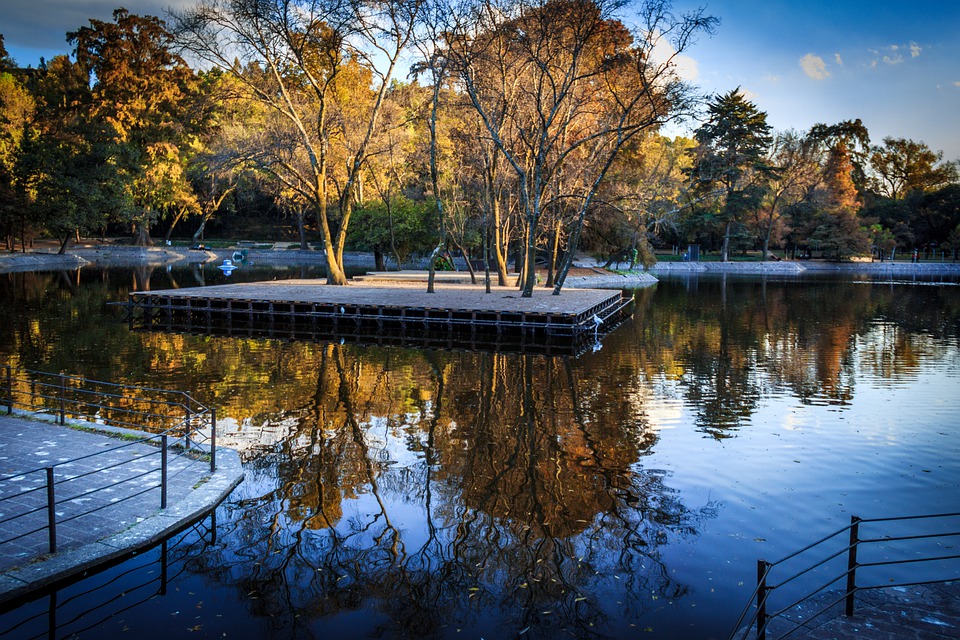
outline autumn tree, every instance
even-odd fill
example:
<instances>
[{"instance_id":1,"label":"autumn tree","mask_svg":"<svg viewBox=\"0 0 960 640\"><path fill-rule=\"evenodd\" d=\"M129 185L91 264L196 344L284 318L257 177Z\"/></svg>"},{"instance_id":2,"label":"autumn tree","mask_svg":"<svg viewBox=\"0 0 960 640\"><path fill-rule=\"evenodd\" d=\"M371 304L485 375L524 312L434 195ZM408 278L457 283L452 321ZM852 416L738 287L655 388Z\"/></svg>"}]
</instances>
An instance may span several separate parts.
<instances>
[{"instance_id":1,"label":"autumn tree","mask_svg":"<svg viewBox=\"0 0 960 640\"><path fill-rule=\"evenodd\" d=\"M823 183L816 197L818 213L815 219L815 227L810 238L811 244L819 249L828 257L839 260L845 260L857 255L868 253L870 249L868 230L857 215L862 204L852 178L853 168L847 148L843 142L838 142L830 151L823 173Z\"/></svg>"},{"instance_id":2,"label":"autumn tree","mask_svg":"<svg viewBox=\"0 0 960 640\"><path fill-rule=\"evenodd\" d=\"M12 238L19 234L23 245L26 224L22 185L17 185L16 168L22 152L24 138L28 136L35 109L35 100L26 87L10 73L3 69L7 66L12 66L2 48L2 36L0 36L0 228L6 240L8 249L12 248Z\"/></svg>"},{"instance_id":3,"label":"autumn tree","mask_svg":"<svg viewBox=\"0 0 960 640\"><path fill-rule=\"evenodd\" d=\"M110 214L123 208L127 202L124 177L119 171L118 160L123 154L109 124L94 115L92 105L93 97L86 73L79 63L73 62L65 56L57 56L40 68L34 87L36 113L24 138L17 168L18 179L27 199L27 212L34 222L61 241L60 253L65 252L71 237L105 227Z\"/></svg>"},{"instance_id":4,"label":"autumn tree","mask_svg":"<svg viewBox=\"0 0 960 640\"><path fill-rule=\"evenodd\" d=\"M120 219L132 225L135 245L151 244L149 228L168 207L181 205L192 196L185 175L185 149L197 123L189 121L189 111L195 92L192 72L185 62L171 51L172 38L163 21L155 17L132 15L123 8L113 12L113 23L90 19L90 25L68 33L68 41L76 46L77 63L88 76L92 89L91 116L108 125L105 132L118 145L119 153L114 160L123 179L128 205L118 212Z\"/></svg>"},{"instance_id":5,"label":"autumn tree","mask_svg":"<svg viewBox=\"0 0 960 640\"><path fill-rule=\"evenodd\" d=\"M760 207L769 181L778 171L767 162L766 154L772 141L771 129L766 120L766 113L760 110L737 88L727 94L716 96L708 102L708 119L693 134L698 144L694 151L694 160L691 173L697 191L714 195L719 201L719 216L724 228L721 259L727 262L733 226Z\"/></svg>"},{"instance_id":6,"label":"autumn tree","mask_svg":"<svg viewBox=\"0 0 960 640\"><path fill-rule=\"evenodd\" d=\"M774 137L766 162L768 166L775 167L776 171L772 172L761 204L749 214L756 233L760 240L763 260L768 260L770 255L769 246L775 231L785 223L789 211L810 197L821 178L821 169L819 161L819 149L817 143L808 136L792 131L778 132Z\"/></svg>"},{"instance_id":7,"label":"autumn tree","mask_svg":"<svg viewBox=\"0 0 960 640\"><path fill-rule=\"evenodd\" d=\"M893 200L902 200L912 192L929 192L958 181L958 164L954 162L943 162L943 152L934 152L924 143L902 138L885 137L882 145L872 147L869 158L872 175L871 185L880 195Z\"/></svg>"},{"instance_id":8,"label":"autumn tree","mask_svg":"<svg viewBox=\"0 0 960 640\"><path fill-rule=\"evenodd\" d=\"M347 284L342 260L350 220L373 139L378 134L380 113L397 64L412 34L419 2L349 2L337 0L203 0L197 7L174 14L179 42L184 49L203 62L232 74L244 87L246 95L276 115L275 128L283 144L271 147L286 152L264 157L262 165L289 189L298 191L315 211L328 264L328 283ZM340 144L342 179L332 185L333 143ZM334 220L328 211L330 201L335 199L338 217Z\"/></svg>"},{"instance_id":9,"label":"autumn tree","mask_svg":"<svg viewBox=\"0 0 960 640\"><path fill-rule=\"evenodd\" d=\"M667 2L647 1L638 7L640 27L632 34L620 20L631 5L615 0L515 0L508 3L472 2L449 32L447 52L458 84L483 124L483 130L514 175L516 194L524 225L522 297L530 297L536 281L534 269L543 215L558 201L569 200L573 206L566 253L553 293L561 290L588 213L621 148L634 137L663 125L691 108L691 95L674 72L675 55L685 49L697 32L711 28L715 21L698 12L674 19ZM657 58L658 47L670 49L671 54ZM575 159L580 172L568 171Z\"/></svg>"}]
</instances>

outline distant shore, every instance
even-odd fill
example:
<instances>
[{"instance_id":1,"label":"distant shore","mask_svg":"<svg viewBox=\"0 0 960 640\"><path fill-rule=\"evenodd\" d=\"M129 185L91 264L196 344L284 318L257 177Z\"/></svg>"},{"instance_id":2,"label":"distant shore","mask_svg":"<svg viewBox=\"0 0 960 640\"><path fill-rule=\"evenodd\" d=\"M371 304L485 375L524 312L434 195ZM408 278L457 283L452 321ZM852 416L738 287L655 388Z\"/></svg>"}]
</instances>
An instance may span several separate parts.
<instances>
[{"instance_id":1,"label":"distant shore","mask_svg":"<svg viewBox=\"0 0 960 640\"><path fill-rule=\"evenodd\" d=\"M916 275L960 275L960 263L944 262L894 262L888 261L862 262L790 261L769 261L759 262L660 262L650 268L648 272L657 275L690 274L725 274L801 276L822 273L845 273L875 275L907 276Z\"/></svg>"},{"instance_id":2,"label":"distant shore","mask_svg":"<svg viewBox=\"0 0 960 640\"><path fill-rule=\"evenodd\" d=\"M250 263L275 266L292 265L323 266L327 260L323 251L273 248L268 249L225 248L196 250L182 247L137 247L121 245L97 244L76 246L63 255L50 248L24 253L0 253L0 273L73 269L88 265L107 266L148 267L219 262L241 256ZM577 268L568 275L566 285L573 287L628 288L655 284L658 276L719 274L797 276L827 273L842 273L904 277L923 276L960 275L960 263L946 262L856 262L840 263L816 261L718 262L659 262L646 271L614 272L603 270L596 261L585 257L577 262ZM375 262L371 253L352 252L344 255L347 266L357 269L375 270Z\"/></svg>"}]
</instances>

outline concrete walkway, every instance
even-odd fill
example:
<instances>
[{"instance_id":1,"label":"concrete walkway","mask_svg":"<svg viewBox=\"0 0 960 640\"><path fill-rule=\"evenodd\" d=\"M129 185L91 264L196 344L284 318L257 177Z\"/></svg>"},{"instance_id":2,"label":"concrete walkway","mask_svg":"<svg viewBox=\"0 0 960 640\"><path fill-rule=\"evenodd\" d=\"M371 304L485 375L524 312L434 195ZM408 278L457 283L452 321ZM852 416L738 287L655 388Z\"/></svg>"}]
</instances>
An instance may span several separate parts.
<instances>
[{"instance_id":1,"label":"concrete walkway","mask_svg":"<svg viewBox=\"0 0 960 640\"><path fill-rule=\"evenodd\" d=\"M122 429L111 436L43 421L0 415L0 603L158 542L209 513L240 483L244 475L236 451L218 447L216 472L211 474L209 461L168 451L167 509L160 510L160 447L134 442ZM57 553L49 554L46 501L46 467L54 467Z\"/></svg>"},{"instance_id":2,"label":"concrete walkway","mask_svg":"<svg viewBox=\"0 0 960 640\"><path fill-rule=\"evenodd\" d=\"M857 593L854 616L845 617L842 603L836 605L799 630L795 625L841 597L840 592L828 592L807 601L770 623L767 638L771 640L786 637L796 640L943 640L960 638L960 581L862 591ZM737 638L755 638L755 629L738 631Z\"/></svg>"}]
</instances>

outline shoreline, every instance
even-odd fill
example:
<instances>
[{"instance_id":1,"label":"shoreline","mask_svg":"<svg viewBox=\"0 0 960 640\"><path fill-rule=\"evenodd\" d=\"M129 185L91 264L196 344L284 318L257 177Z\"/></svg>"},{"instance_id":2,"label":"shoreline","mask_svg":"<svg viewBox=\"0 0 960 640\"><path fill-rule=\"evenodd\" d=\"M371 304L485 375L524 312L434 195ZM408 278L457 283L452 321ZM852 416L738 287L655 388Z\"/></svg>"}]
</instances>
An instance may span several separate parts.
<instances>
[{"instance_id":1,"label":"shoreline","mask_svg":"<svg viewBox=\"0 0 960 640\"><path fill-rule=\"evenodd\" d=\"M644 271L620 272L603 272L594 261L586 258L575 265L580 268L578 273L567 275L566 286L573 288L632 288L652 285L658 281L657 276L726 274L731 275L771 275L789 277L833 273L897 276L960 276L960 263L946 262L860 262L838 263L811 261L723 262L660 262ZM153 267L218 262L232 257L242 250L246 259L255 264L282 266L308 265L315 266L326 264L325 254L320 251L302 251L298 249L245 249L233 248L196 250L184 248L96 245L77 247L63 255L50 251L0 254L0 273L61 270L73 270L89 265L105 267ZM346 265L353 268L373 270L375 265L372 253L350 252L345 254Z\"/></svg>"}]
</instances>

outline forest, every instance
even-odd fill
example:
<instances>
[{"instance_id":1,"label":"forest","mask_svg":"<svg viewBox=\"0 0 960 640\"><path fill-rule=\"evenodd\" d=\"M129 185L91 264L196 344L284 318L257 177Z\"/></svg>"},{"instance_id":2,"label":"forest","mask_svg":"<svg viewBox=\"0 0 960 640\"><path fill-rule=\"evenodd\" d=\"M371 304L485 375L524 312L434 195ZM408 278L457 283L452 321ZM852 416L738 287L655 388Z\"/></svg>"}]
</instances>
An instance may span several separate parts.
<instances>
[{"instance_id":1,"label":"forest","mask_svg":"<svg viewBox=\"0 0 960 640\"><path fill-rule=\"evenodd\" d=\"M914 251L956 257L960 247L960 179L958 165L924 143L896 136L873 142L861 119L817 124L808 131L776 131L741 87L710 96L679 76L676 59L718 28L719 21L702 10L676 14L667 0L392 0L200 0L191 8L155 18L117 9L111 21L92 20L65 35L74 52L22 68L7 53L0 34L0 226L7 251L26 250L37 237L57 238L63 253L80 237L122 236L135 245L183 241L195 245L216 238L288 240L326 255L328 283L345 284L344 251L373 252L379 268L425 257L431 265L448 252L464 256L471 269L483 264L505 286L512 262L525 296L537 285L536 269L546 269L546 285L559 293L576 250L635 267L653 264L656 254L695 244L724 260L751 250L764 258L888 259ZM677 123L691 123L691 138L665 135Z\"/></svg>"}]
</instances>

